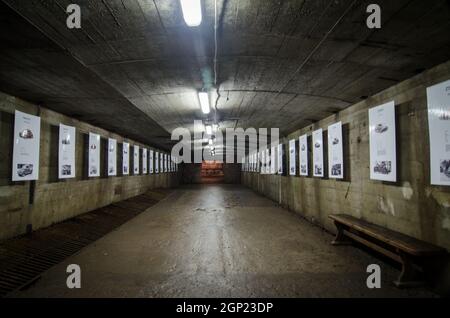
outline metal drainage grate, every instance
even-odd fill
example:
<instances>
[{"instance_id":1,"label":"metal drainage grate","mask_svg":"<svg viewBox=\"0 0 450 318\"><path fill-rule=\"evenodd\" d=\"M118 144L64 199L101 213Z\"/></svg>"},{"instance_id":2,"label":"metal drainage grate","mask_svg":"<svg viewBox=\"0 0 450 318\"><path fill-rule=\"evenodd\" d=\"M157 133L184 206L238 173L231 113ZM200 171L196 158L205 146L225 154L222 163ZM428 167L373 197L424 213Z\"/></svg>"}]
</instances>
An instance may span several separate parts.
<instances>
[{"instance_id":1,"label":"metal drainage grate","mask_svg":"<svg viewBox=\"0 0 450 318\"><path fill-rule=\"evenodd\" d=\"M153 190L148 193L101 208L54 225L48 228L36 231L31 234L8 240L0 244L0 298L13 291L24 289L38 279L40 274L77 252L83 248L144 211L165 197L170 192L163 190Z\"/></svg>"}]
</instances>

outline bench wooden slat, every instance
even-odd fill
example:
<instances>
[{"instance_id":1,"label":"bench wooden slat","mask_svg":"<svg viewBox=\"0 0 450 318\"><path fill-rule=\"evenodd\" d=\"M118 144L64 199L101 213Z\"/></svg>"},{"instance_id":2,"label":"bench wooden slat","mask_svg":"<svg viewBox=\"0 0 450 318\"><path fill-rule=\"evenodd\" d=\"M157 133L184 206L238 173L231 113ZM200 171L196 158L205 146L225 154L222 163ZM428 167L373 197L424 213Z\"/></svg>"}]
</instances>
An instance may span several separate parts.
<instances>
[{"instance_id":1,"label":"bench wooden slat","mask_svg":"<svg viewBox=\"0 0 450 318\"><path fill-rule=\"evenodd\" d=\"M414 238L370 223L348 215L344 215L329 215L330 219L345 225L385 243L386 243L413 256L437 256L446 253L445 249L440 247Z\"/></svg>"}]
</instances>

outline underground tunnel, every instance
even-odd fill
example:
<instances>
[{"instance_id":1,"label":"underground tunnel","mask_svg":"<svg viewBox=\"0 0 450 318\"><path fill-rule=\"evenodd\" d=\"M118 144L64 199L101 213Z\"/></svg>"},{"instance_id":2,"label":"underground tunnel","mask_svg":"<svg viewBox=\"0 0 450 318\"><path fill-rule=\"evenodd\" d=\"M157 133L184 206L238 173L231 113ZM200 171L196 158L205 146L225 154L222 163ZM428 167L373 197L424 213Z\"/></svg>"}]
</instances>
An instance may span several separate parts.
<instances>
[{"instance_id":1,"label":"underground tunnel","mask_svg":"<svg viewBox=\"0 0 450 318\"><path fill-rule=\"evenodd\" d=\"M204 299L203 304L186 301L167 304L171 312L275 312L283 307L275 299L348 298L444 298L450 295L450 101L450 1L266 0L48 0L34 1L0 0L0 296L2 300L40 298L91 298ZM206 307L214 299L224 299L223 307ZM230 298L247 299L242 306L227 302Z\"/></svg>"}]
</instances>

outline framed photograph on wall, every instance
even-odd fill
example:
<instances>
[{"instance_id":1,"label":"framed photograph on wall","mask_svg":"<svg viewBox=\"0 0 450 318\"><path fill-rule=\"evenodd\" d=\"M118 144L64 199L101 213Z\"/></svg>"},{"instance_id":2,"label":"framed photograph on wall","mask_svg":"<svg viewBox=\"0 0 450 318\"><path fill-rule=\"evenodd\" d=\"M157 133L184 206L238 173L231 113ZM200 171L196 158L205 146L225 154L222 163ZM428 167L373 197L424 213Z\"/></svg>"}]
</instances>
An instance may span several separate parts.
<instances>
[{"instance_id":1,"label":"framed photograph on wall","mask_svg":"<svg viewBox=\"0 0 450 318\"><path fill-rule=\"evenodd\" d=\"M147 150L148 149L144 148L142 150L142 170L143 174L147 174L148 170L147 171L148 163Z\"/></svg>"},{"instance_id":2,"label":"framed photograph on wall","mask_svg":"<svg viewBox=\"0 0 450 318\"><path fill-rule=\"evenodd\" d=\"M323 129L319 129L313 132L313 176L316 177L324 177L324 169L323 148Z\"/></svg>"},{"instance_id":3,"label":"framed photograph on wall","mask_svg":"<svg viewBox=\"0 0 450 318\"><path fill-rule=\"evenodd\" d=\"M277 147L275 146L271 148L271 158L270 173L272 174L276 174L277 170L277 166L276 162L277 158L276 153Z\"/></svg>"},{"instance_id":4,"label":"framed photograph on wall","mask_svg":"<svg viewBox=\"0 0 450 318\"><path fill-rule=\"evenodd\" d=\"M41 122L40 117L21 112L16 110L15 112L14 135L13 156L12 181L38 180L39 174L39 161L40 139L40 124Z\"/></svg>"},{"instance_id":5,"label":"framed photograph on wall","mask_svg":"<svg viewBox=\"0 0 450 318\"><path fill-rule=\"evenodd\" d=\"M397 182L397 176L396 145L395 107L394 100L388 103L369 109L369 132L370 154L370 179L375 180Z\"/></svg>"},{"instance_id":6,"label":"framed photograph on wall","mask_svg":"<svg viewBox=\"0 0 450 318\"><path fill-rule=\"evenodd\" d=\"M159 163L160 163L159 171L162 173L164 173L164 154L162 153L160 153Z\"/></svg>"},{"instance_id":7,"label":"framed photograph on wall","mask_svg":"<svg viewBox=\"0 0 450 318\"><path fill-rule=\"evenodd\" d=\"M59 179L75 178L75 156L76 136L76 132L75 127L68 126L61 124L59 126L59 145L58 168L58 175Z\"/></svg>"},{"instance_id":8,"label":"framed photograph on wall","mask_svg":"<svg viewBox=\"0 0 450 318\"><path fill-rule=\"evenodd\" d=\"M129 165L130 153L129 155L130 144L126 142L123 142L122 153L122 174L125 175L129 175Z\"/></svg>"},{"instance_id":9,"label":"framed photograph on wall","mask_svg":"<svg viewBox=\"0 0 450 318\"><path fill-rule=\"evenodd\" d=\"M88 176L91 177L99 177L100 175L100 135L93 133L89 133L89 139L88 168Z\"/></svg>"},{"instance_id":10,"label":"framed photograph on wall","mask_svg":"<svg viewBox=\"0 0 450 318\"><path fill-rule=\"evenodd\" d=\"M140 174L139 173L140 165L139 150L139 146L135 145L133 147L133 171L134 175Z\"/></svg>"},{"instance_id":11,"label":"framed photograph on wall","mask_svg":"<svg viewBox=\"0 0 450 318\"><path fill-rule=\"evenodd\" d=\"M342 122L339 122L332 125L328 126L328 162L329 178L340 179L344 178L343 148L342 127Z\"/></svg>"},{"instance_id":12,"label":"framed photograph on wall","mask_svg":"<svg viewBox=\"0 0 450 318\"><path fill-rule=\"evenodd\" d=\"M154 151L150 149L149 152L149 173L152 174L154 173Z\"/></svg>"},{"instance_id":13,"label":"framed photograph on wall","mask_svg":"<svg viewBox=\"0 0 450 318\"><path fill-rule=\"evenodd\" d=\"M283 160L284 151L284 147L283 144L279 144L278 147L277 156L278 154L277 167L277 172L279 175L283 175L284 171Z\"/></svg>"},{"instance_id":14,"label":"framed photograph on wall","mask_svg":"<svg viewBox=\"0 0 450 318\"><path fill-rule=\"evenodd\" d=\"M450 184L450 80L449 80L427 88L428 119L430 144L430 170L431 184L449 186Z\"/></svg>"},{"instance_id":15,"label":"framed photograph on wall","mask_svg":"<svg viewBox=\"0 0 450 318\"><path fill-rule=\"evenodd\" d=\"M156 150L155 152L154 159L155 164L154 169L155 173L158 174L160 170L159 167L159 154Z\"/></svg>"},{"instance_id":16,"label":"framed photograph on wall","mask_svg":"<svg viewBox=\"0 0 450 318\"><path fill-rule=\"evenodd\" d=\"M117 140L115 139L109 138L108 141L108 176L116 176L117 174Z\"/></svg>"},{"instance_id":17,"label":"framed photograph on wall","mask_svg":"<svg viewBox=\"0 0 450 318\"><path fill-rule=\"evenodd\" d=\"M295 139L289 141L289 173L291 176L295 176L296 174L296 143Z\"/></svg>"},{"instance_id":18,"label":"framed photograph on wall","mask_svg":"<svg viewBox=\"0 0 450 318\"><path fill-rule=\"evenodd\" d=\"M306 134L299 137L299 162L300 176L308 176L308 149L307 136Z\"/></svg>"}]
</instances>

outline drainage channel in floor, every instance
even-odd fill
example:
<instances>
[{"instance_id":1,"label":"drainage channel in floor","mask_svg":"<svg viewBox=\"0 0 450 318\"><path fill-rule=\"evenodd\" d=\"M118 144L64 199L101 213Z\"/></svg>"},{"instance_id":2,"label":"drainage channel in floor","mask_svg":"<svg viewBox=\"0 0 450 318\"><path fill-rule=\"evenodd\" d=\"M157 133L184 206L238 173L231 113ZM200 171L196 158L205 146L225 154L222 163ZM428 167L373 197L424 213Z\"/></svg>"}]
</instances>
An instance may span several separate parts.
<instances>
[{"instance_id":1,"label":"drainage channel in floor","mask_svg":"<svg viewBox=\"0 0 450 318\"><path fill-rule=\"evenodd\" d=\"M4 297L11 292L24 289L38 279L43 272L79 251L86 246L100 238L144 211L158 202L168 195L171 191L162 189L156 189L143 194L75 217L44 229L38 230L30 234L7 240L0 244L0 297Z\"/></svg>"}]
</instances>

